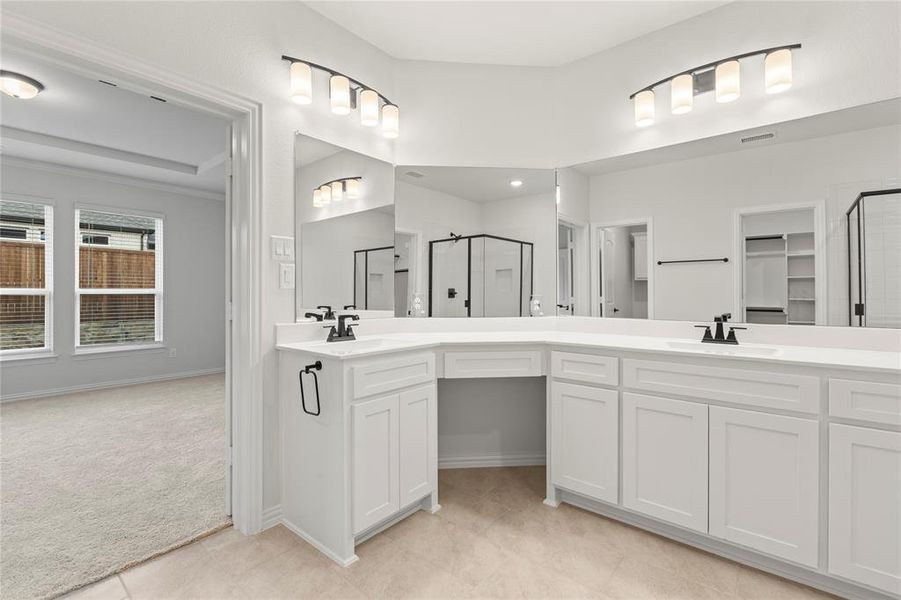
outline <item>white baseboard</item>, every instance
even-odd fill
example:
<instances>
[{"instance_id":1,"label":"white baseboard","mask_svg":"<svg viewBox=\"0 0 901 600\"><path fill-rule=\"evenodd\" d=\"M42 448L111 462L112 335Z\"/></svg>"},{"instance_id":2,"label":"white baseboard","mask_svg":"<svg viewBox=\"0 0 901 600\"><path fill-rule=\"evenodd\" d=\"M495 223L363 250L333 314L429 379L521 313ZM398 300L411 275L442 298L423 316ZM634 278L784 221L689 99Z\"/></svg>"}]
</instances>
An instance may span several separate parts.
<instances>
[{"instance_id":1,"label":"white baseboard","mask_svg":"<svg viewBox=\"0 0 901 600\"><path fill-rule=\"evenodd\" d=\"M478 468L489 467L528 466L540 466L546 464L546 455L542 453L522 453L520 454L494 454L474 456L439 456L438 463L438 469Z\"/></svg>"},{"instance_id":2,"label":"white baseboard","mask_svg":"<svg viewBox=\"0 0 901 600\"><path fill-rule=\"evenodd\" d=\"M0 395L0 402L4 403L32 399L48 397L80 392L147 383L172 380L219 373L224 373L224 368L208 369L189 371L136 378L116 380L41 390L8 395L4 394Z\"/></svg>"},{"instance_id":3,"label":"white baseboard","mask_svg":"<svg viewBox=\"0 0 901 600\"><path fill-rule=\"evenodd\" d=\"M288 520L282 517L281 522L284 526L303 539L329 558L340 565L346 567L358 561L358 557L355 555L348 559L342 559L328 548L324 545Z\"/></svg>"},{"instance_id":4,"label":"white baseboard","mask_svg":"<svg viewBox=\"0 0 901 600\"><path fill-rule=\"evenodd\" d=\"M262 514L262 522L261 529L265 530L281 523L283 515L283 510L281 505L275 505L264 510Z\"/></svg>"}]
</instances>

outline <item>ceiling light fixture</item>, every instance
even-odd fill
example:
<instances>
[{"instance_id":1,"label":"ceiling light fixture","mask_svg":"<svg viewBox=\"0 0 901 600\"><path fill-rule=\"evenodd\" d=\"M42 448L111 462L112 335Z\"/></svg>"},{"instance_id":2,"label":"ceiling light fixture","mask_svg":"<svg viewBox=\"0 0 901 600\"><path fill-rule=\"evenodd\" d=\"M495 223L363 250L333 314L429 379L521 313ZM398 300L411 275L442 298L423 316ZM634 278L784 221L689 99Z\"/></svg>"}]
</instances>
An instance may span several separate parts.
<instances>
[{"instance_id":1,"label":"ceiling light fixture","mask_svg":"<svg viewBox=\"0 0 901 600\"><path fill-rule=\"evenodd\" d=\"M513 187L517 188L523 185L523 181L516 179L510 181L510 185Z\"/></svg>"},{"instance_id":2,"label":"ceiling light fixture","mask_svg":"<svg viewBox=\"0 0 901 600\"><path fill-rule=\"evenodd\" d=\"M20 99L32 99L44 90L44 85L38 81L34 79L19 73L4 70L0 70L0 91L12 97Z\"/></svg>"},{"instance_id":3,"label":"ceiling light fixture","mask_svg":"<svg viewBox=\"0 0 901 600\"><path fill-rule=\"evenodd\" d=\"M653 124L655 118L654 89L670 82L671 94L671 113L676 114L683 114L692 110L694 96L714 90L717 103L731 102L739 98L741 93L740 61L747 58L764 55L765 77L765 89L768 94L783 92L792 86L792 51L801 48L801 43L769 48L737 55L696 67L658 81L634 93L630 97L634 104L636 126L643 127Z\"/></svg>"},{"instance_id":4,"label":"ceiling light fixture","mask_svg":"<svg viewBox=\"0 0 901 600\"><path fill-rule=\"evenodd\" d=\"M355 199L360 197L362 177L351 177L333 180L322 184L313 190L313 206L319 208L327 205L333 202L340 202L344 198Z\"/></svg>"},{"instance_id":5,"label":"ceiling light fixture","mask_svg":"<svg viewBox=\"0 0 901 600\"><path fill-rule=\"evenodd\" d=\"M321 65L289 56L283 55L281 59L290 62L290 97L296 104L311 104L313 99L313 70L321 71L329 75L329 97L331 110L334 114L347 115L359 107L361 124L368 127L377 127L381 114L382 132L384 137L391 139L399 137L399 108L386 97L371 87L342 73Z\"/></svg>"}]
</instances>

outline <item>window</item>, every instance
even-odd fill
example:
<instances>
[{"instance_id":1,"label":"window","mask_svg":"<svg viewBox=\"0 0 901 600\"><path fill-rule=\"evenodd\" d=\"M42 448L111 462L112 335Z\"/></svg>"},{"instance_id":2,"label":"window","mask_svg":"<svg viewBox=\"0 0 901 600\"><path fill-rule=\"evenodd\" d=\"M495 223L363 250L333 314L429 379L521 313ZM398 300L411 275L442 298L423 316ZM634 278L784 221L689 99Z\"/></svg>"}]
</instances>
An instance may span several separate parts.
<instances>
[{"instance_id":1,"label":"window","mask_svg":"<svg viewBox=\"0 0 901 600\"><path fill-rule=\"evenodd\" d=\"M41 204L6 200L0 200L0 295L0 355L52 350L52 345L52 207Z\"/></svg>"},{"instance_id":2,"label":"window","mask_svg":"<svg viewBox=\"0 0 901 600\"><path fill-rule=\"evenodd\" d=\"M152 217L79 209L76 214L78 248L76 254L78 279L76 293L76 347L128 346L162 342L163 267L162 256L162 219Z\"/></svg>"}]
</instances>

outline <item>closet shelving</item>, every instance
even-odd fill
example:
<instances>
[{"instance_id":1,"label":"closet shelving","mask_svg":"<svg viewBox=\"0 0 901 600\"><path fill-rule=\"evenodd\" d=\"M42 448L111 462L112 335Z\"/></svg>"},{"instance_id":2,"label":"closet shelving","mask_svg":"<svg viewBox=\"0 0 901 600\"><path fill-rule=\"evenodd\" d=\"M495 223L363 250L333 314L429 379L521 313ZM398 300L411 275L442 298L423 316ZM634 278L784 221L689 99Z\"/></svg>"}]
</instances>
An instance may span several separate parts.
<instances>
[{"instance_id":1,"label":"closet shelving","mask_svg":"<svg viewBox=\"0 0 901 600\"><path fill-rule=\"evenodd\" d=\"M814 324L816 311L814 236L814 232L794 232L769 235L746 236L745 241L745 320L750 323L787 324Z\"/></svg>"}]
</instances>

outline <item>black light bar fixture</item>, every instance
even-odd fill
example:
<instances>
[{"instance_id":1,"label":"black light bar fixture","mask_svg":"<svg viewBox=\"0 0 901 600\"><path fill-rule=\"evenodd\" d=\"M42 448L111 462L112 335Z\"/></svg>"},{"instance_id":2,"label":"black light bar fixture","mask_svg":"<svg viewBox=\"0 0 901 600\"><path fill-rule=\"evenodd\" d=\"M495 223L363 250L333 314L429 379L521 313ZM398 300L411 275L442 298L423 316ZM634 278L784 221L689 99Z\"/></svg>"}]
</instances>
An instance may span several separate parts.
<instances>
[{"instance_id":1,"label":"black light bar fixture","mask_svg":"<svg viewBox=\"0 0 901 600\"><path fill-rule=\"evenodd\" d=\"M322 184L313 190L313 207L320 208L328 205L332 202L341 202L344 198L353 199L360 198L362 177L350 177L333 180Z\"/></svg>"},{"instance_id":2,"label":"black light bar fixture","mask_svg":"<svg viewBox=\"0 0 901 600\"><path fill-rule=\"evenodd\" d=\"M765 55L765 89L768 94L775 94L789 89L792 84L792 51L801 48L801 44L797 43L748 52L705 64L679 73L658 81L635 92L629 97L634 104L636 126L643 127L653 124L655 119L655 88L669 82L671 90L671 113L676 114L683 114L692 110L694 96L711 91L715 91L717 103L732 102L740 97L740 60L761 55Z\"/></svg>"},{"instance_id":3,"label":"black light bar fixture","mask_svg":"<svg viewBox=\"0 0 901 600\"><path fill-rule=\"evenodd\" d=\"M334 114L347 115L359 107L361 124L368 127L373 127L379 125L381 113L381 127L383 136L391 139L399 137L399 107L381 93L357 80L333 69L304 60L284 55L280 59L290 62L290 90L292 102L303 105L311 103L313 98L312 70L317 70L329 74L329 94L331 110Z\"/></svg>"}]
</instances>

